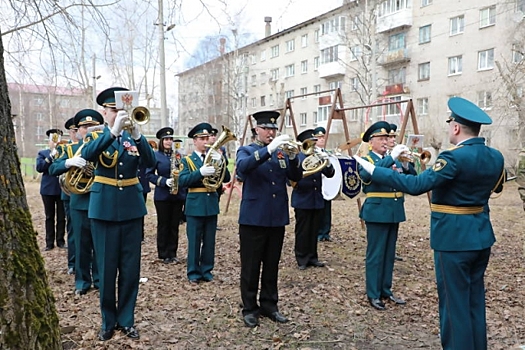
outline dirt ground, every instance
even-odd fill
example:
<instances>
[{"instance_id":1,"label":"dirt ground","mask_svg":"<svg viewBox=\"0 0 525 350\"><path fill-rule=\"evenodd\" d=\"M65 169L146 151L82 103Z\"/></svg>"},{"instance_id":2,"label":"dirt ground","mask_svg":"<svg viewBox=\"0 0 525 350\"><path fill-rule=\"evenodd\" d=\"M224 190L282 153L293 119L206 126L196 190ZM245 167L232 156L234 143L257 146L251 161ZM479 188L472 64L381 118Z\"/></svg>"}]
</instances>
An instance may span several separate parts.
<instances>
[{"instance_id":1,"label":"dirt ground","mask_svg":"<svg viewBox=\"0 0 525 350\"><path fill-rule=\"evenodd\" d=\"M146 235L142 251L141 276L148 279L140 288L135 315L136 326L142 337L136 342L117 333L111 341L101 342L96 339L101 322L97 290L82 296L74 295L74 277L67 274L66 250L58 248L45 253L43 206L38 192L39 184L36 180L26 179L27 197L42 254L45 260L49 282L54 293L61 324L64 349L375 349L440 349L437 295L433 269L432 251L429 247L429 210L427 196L407 197L405 206L408 220L401 224L397 251L404 260L395 264L393 292L407 301L405 306L387 305L387 311L377 311L368 305L365 293L364 272L365 233L359 222L356 200L337 200L333 202L332 242L319 242L319 256L328 266L298 271L293 254L293 214L286 234L279 275L280 311L292 321L282 326L262 317L260 327L253 329L244 328L241 316L239 281L240 266L238 250L237 224L239 197L234 193L228 212L224 213L226 197L221 200L222 214L218 217L221 230L217 232L215 278L213 282L191 285L186 278L186 227L182 224L178 256L182 263L165 265L156 259L156 218L151 193L148 199L148 214L146 218ZM524 250L525 217L515 184L510 182L500 197L491 200L492 221L497 237L486 277L489 350L525 349L525 279ZM125 205L125 203L110 203L107 205Z\"/></svg>"}]
</instances>

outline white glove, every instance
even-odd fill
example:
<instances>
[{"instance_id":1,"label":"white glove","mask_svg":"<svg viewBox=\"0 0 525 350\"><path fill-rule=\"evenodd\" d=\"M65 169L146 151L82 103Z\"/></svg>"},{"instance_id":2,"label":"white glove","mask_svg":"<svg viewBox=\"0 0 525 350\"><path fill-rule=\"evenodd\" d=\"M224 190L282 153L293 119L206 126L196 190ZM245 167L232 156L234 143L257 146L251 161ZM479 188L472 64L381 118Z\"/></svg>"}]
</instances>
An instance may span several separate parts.
<instances>
[{"instance_id":1,"label":"white glove","mask_svg":"<svg viewBox=\"0 0 525 350\"><path fill-rule=\"evenodd\" d=\"M170 178L166 180L166 186L171 187L169 188L173 187L174 180L171 178Z\"/></svg>"},{"instance_id":2,"label":"white glove","mask_svg":"<svg viewBox=\"0 0 525 350\"><path fill-rule=\"evenodd\" d=\"M199 170L202 176L209 176L214 174L215 172L215 167L211 165L203 165Z\"/></svg>"},{"instance_id":3,"label":"white glove","mask_svg":"<svg viewBox=\"0 0 525 350\"><path fill-rule=\"evenodd\" d=\"M212 149L208 152L211 152L211 158L216 161L220 161L222 158L222 154L219 152L213 149Z\"/></svg>"},{"instance_id":4,"label":"white glove","mask_svg":"<svg viewBox=\"0 0 525 350\"><path fill-rule=\"evenodd\" d=\"M285 134L286 135L281 135L277 137L273 140L271 142L267 147L269 153L271 154L280 146L284 143L291 140L291 138L290 136Z\"/></svg>"},{"instance_id":5,"label":"white glove","mask_svg":"<svg viewBox=\"0 0 525 350\"><path fill-rule=\"evenodd\" d=\"M322 160L329 159L329 155L326 152L322 151L318 151L318 153L317 153Z\"/></svg>"},{"instance_id":6,"label":"white glove","mask_svg":"<svg viewBox=\"0 0 525 350\"><path fill-rule=\"evenodd\" d=\"M141 135L138 125L135 123L132 128L131 131L131 137L136 141L140 139Z\"/></svg>"},{"instance_id":7,"label":"white glove","mask_svg":"<svg viewBox=\"0 0 525 350\"><path fill-rule=\"evenodd\" d=\"M75 156L71 158L70 158L65 161L65 164L66 168L75 167L83 168L87 163L85 159L80 156Z\"/></svg>"},{"instance_id":8,"label":"white glove","mask_svg":"<svg viewBox=\"0 0 525 350\"><path fill-rule=\"evenodd\" d=\"M410 150L409 149L406 145L396 145L392 150L390 156L396 161L399 156L399 155Z\"/></svg>"},{"instance_id":9,"label":"white glove","mask_svg":"<svg viewBox=\"0 0 525 350\"><path fill-rule=\"evenodd\" d=\"M372 175L375 169L375 165L369 162L364 160L360 157L356 155L352 157L361 165L363 169L371 175Z\"/></svg>"},{"instance_id":10,"label":"white glove","mask_svg":"<svg viewBox=\"0 0 525 350\"><path fill-rule=\"evenodd\" d=\"M56 148L53 148L50 154L51 157L54 157L57 153L58 152Z\"/></svg>"},{"instance_id":11,"label":"white glove","mask_svg":"<svg viewBox=\"0 0 525 350\"><path fill-rule=\"evenodd\" d=\"M112 128L111 129L111 133L116 137L120 136L121 133L123 129L129 121L129 116L127 112L125 111L119 111L116 117Z\"/></svg>"}]
</instances>

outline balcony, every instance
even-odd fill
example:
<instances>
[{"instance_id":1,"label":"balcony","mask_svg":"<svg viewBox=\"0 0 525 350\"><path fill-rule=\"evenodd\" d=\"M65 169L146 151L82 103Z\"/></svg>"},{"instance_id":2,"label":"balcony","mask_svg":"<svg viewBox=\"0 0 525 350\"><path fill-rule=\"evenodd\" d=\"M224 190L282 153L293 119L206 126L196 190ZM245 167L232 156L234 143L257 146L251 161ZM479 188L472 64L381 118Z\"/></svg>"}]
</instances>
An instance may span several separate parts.
<instances>
[{"instance_id":1,"label":"balcony","mask_svg":"<svg viewBox=\"0 0 525 350\"><path fill-rule=\"evenodd\" d=\"M409 62L410 60L410 55L408 47L403 49L394 50L392 51L388 51L381 55L381 56L378 61L378 64L382 66L387 66L392 65Z\"/></svg>"},{"instance_id":2,"label":"balcony","mask_svg":"<svg viewBox=\"0 0 525 350\"><path fill-rule=\"evenodd\" d=\"M411 27L413 19L412 8L406 8L401 10L378 18L377 20L376 29L377 33L382 33L390 31L395 29L402 28Z\"/></svg>"},{"instance_id":3,"label":"balcony","mask_svg":"<svg viewBox=\"0 0 525 350\"><path fill-rule=\"evenodd\" d=\"M320 79L321 78L326 78L324 79L333 78L339 76L344 76L345 74L345 67L341 64L338 62L329 62L331 63L326 63L319 66L318 71Z\"/></svg>"},{"instance_id":4,"label":"balcony","mask_svg":"<svg viewBox=\"0 0 525 350\"><path fill-rule=\"evenodd\" d=\"M385 86L385 89L383 93L384 96L395 95L404 94L408 94L410 93L410 89L406 85L402 83L397 83L399 84L396 84Z\"/></svg>"}]
</instances>

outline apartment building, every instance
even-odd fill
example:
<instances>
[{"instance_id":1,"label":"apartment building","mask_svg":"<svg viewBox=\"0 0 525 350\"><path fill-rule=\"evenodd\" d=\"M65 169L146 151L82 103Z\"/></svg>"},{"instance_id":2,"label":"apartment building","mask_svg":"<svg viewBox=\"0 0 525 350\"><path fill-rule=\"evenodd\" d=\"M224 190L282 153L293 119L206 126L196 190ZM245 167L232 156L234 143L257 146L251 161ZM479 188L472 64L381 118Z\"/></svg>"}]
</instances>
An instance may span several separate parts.
<instances>
[{"instance_id":1,"label":"apartment building","mask_svg":"<svg viewBox=\"0 0 525 350\"><path fill-rule=\"evenodd\" d=\"M326 126L334 96L333 89L341 87L343 107L367 106L383 102L400 101L393 105L347 110L345 114L350 138L357 137L374 121L383 120L400 124L405 113L406 101L411 99L414 105L419 132L425 135L425 146L440 144L445 148L449 146L445 120L450 112L446 105L450 96L461 96L475 102L493 118L494 124L481 129L489 144L502 150L509 165L514 164L515 152L520 146L520 134L518 130L518 112L523 105L519 68L523 61L523 48L525 0L501 2L482 0L477 1L387 0L383 1L344 1L341 7L277 33L271 33L271 18L266 18L266 37L254 43L227 53L212 61L179 74L179 133L184 134L198 121L206 120L216 125L225 124L238 134L243 134L246 116L262 109L282 109L289 97L298 131L317 126ZM342 121L334 121L330 130L329 148L344 140ZM287 112L283 132L293 134L291 119ZM407 132L413 132L414 126L409 121Z\"/></svg>"}]
</instances>

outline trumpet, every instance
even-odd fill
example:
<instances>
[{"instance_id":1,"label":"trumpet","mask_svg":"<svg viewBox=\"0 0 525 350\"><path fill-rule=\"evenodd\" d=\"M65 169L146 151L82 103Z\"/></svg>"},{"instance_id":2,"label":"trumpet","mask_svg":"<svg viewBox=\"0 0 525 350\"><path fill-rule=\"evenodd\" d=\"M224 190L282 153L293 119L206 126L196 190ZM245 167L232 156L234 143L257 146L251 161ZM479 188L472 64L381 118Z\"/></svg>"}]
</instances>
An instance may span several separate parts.
<instances>
[{"instance_id":1,"label":"trumpet","mask_svg":"<svg viewBox=\"0 0 525 350\"><path fill-rule=\"evenodd\" d=\"M414 162L415 158L418 158L422 164L427 164L431 159L431 153L428 151L424 150L424 151L420 153L414 152L411 151L402 153L398 158L401 162Z\"/></svg>"},{"instance_id":2,"label":"trumpet","mask_svg":"<svg viewBox=\"0 0 525 350\"><path fill-rule=\"evenodd\" d=\"M143 106L139 106L134 108L130 111L127 112L130 116L129 120L126 121L124 128L130 132L134 125L135 124L140 125L144 125L148 123L150 119L151 114L148 108Z\"/></svg>"}]
</instances>

